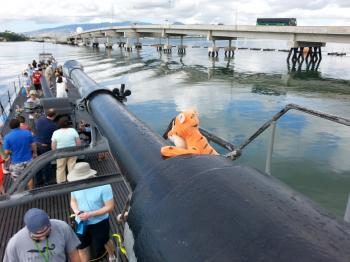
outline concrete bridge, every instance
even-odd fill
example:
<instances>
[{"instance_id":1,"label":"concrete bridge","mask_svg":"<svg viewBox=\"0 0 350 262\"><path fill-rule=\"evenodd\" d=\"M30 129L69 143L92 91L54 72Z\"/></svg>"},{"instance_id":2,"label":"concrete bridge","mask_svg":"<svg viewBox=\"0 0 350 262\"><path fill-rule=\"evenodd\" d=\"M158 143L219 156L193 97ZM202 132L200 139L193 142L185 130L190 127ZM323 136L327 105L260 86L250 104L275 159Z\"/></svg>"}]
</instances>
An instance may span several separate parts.
<instances>
[{"instance_id":1,"label":"concrete bridge","mask_svg":"<svg viewBox=\"0 0 350 262\"><path fill-rule=\"evenodd\" d=\"M91 44L96 47L99 45L98 38L103 38L106 40L105 45L108 48L112 48L113 43L110 39L115 38L119 39L118 45L128 51L132 51L132 48L142 48L141 38L146 37L163 38L167 38L167 44L161 45L157 45L157 50L170 53L172 48L170 42L170 38L180 38L181 40L178 50L179 53L185 53L187 48L183 44L183 38L186 36L200 36L205 37L213 43L208 49L208 55L214 57L219 55L219 49L215 44L215 40L229 40L228 46L225 50L225 56L233 57L236 47L232 46L232 41L239 38L258 39L286 40L290 49L289 50L287 61L302 64L305 60L308 65L312 64L318 66L322 58L321 50L328 42L350 44L350 26L255 26L233 25L137 25L104 28L86 31L68 36L67 41L73 44L82 43L86 45ZM136 39L134 43L131 43L132 39Z\"/></svg>"}]
</instances>

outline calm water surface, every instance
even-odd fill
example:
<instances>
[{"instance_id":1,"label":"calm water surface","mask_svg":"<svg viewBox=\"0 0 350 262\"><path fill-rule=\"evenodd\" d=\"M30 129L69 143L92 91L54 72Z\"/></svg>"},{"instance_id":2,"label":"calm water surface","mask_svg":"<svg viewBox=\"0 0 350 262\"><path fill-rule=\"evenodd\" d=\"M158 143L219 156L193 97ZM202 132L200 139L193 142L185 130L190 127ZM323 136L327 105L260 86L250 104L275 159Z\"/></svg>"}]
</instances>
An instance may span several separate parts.
<instances>
[{"instance_id":1,"label":"calm water surface","mask_svg":"<svg viewBox=\"0 0 350 262\"><path fill-rule=\"evenodd\" d=\"M350 57L332 57L325 54L317 72L291 72L286 65L286 53L238 50L234 58L230 60L224 59L222 50L218 60L208 59L205 41L196 42L192 40L189 45L200 45L200 48L188 48L186 56L180 57L175 51L171 56L156 52L155 47L145 46L138 52L127 53L116 47L111 51L106 51L103 47L97 50L87 47L76 47L60 45L32 43L0 43L0 93L3 101L8 88L27 63L37 58L39 53L45 50L53 53L59 63L73 58L83 64L86 72L100 85L106 87L117 87L123 82L133 92L127 103L129 109L158 133L162 133L172 117L182 110L194 106L199 110L202 127L236 144L241 143L288 103L294 103L327 113L350 118ZM350 187L350 128L295 111L291 111L278 122L276 133L275 148L272 161L272 174L296 190L306 195L338 216L343 216ZM235 163L241 165L248 165L264 170L267 148L270 136L270 129L254 142L244 149L242 156ZM283 43L245 41L239 42L239 46L252 46L284 48ZM350 51L348 46L341 46L340 51ZM327 50L332 51L334 47L330 46Z\"/></svg>"}]
</instances>

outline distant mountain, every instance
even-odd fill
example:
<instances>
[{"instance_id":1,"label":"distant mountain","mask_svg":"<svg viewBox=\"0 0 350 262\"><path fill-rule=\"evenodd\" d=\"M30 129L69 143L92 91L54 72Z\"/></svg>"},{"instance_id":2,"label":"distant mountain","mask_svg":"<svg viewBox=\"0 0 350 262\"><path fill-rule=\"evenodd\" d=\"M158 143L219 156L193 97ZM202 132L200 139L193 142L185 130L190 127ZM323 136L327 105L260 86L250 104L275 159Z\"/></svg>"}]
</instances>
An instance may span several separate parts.
<instances>
[{"instance_id":1,"label":"distant mountain","mask_svg":"<svg viewBox=\"0 0 350 262\"><path fill-rule=\"evenodd\" d=\"M186 25L184 23L180 22L174 22L173 25Z\"/></svg>"},{"instance_id":2,"label":"distant mountain","mask_svg":"<svg viewBox=\"0 0 350 262\"><path fill-rule=\"evenodd\" d=\"M123 21L125 22L121 22L109 23L108 22L102 23L95 23L77 24L73 24L61 26L53 28L47 28L34 31L26 32L23 33L24 35L32 37L51 37L60 38L66 36L71 33L76 31L76 28L80 27L84 30L89 30L106 27L117 26L125 26L130 25L135 23L140 24L146 25L151 23L138 22L132 21Z\"/></svg>"}]
</instances>

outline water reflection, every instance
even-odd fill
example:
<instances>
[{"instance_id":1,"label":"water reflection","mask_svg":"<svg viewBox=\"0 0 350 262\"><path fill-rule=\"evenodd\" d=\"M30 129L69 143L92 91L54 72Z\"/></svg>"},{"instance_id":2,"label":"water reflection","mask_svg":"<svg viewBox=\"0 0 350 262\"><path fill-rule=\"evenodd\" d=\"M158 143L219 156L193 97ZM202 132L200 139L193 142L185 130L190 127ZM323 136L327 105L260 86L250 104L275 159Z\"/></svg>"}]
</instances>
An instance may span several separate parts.
<instances>
[{"instance_id":1,"label":"water reflection","mask_svg":"<svg viewBox=\"0 0 350 262\"><path fill-rule=\"evenodd\" d=\"M318 59L317 61L313 62L312 61L308 62L306 60L305 64L303 62L295 61L289 62L291 61L287 60L287 69L292 72L305 70L306 71L318 71L319 67L321 63L322 59ZM304 65L305 65L305 69L303 69Z\"/></svg>"},{"instance_id":2,"label":"water reflection","mask_svg":"<svg viewBox=\"0 0 350 262\"><path fill-rule=\"evenodd\" d=\"M254 85L251 90L252 93L255 93L263 95L271 95L275 96L286 95L286 90L280 90L279 88L275 89L273 87L257 85Z\"/></svg>"},{"instance_id":3,"label":"water reflection","mask_svg":"<svg viewBox=\"0 0 350 262\"><path fill-rule=\"evenodd\" d=\"M226 57L225 55L224 60L224 61L228 62L226 64L226 68L230 68L231 66L231 62L233 59L233 57Z\"/></svg>"}]
</instances>

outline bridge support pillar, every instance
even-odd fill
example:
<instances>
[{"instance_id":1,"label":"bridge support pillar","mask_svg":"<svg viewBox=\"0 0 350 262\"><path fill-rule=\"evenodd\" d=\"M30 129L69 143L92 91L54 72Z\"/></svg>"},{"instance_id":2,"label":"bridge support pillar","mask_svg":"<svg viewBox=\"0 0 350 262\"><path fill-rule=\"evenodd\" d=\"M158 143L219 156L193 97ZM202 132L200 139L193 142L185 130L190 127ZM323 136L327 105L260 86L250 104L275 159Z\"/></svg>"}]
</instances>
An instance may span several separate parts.
<instances>
[{"instance_id":1,"label":"bridge support pillar","mask_svg":"<svg viewBox=\"0 0 350 262\"><path fill-rule=\"evenodd\" d=\"M132 52L132 45L129 43L130 41L128 37L127 40L125 44L124 45L124 50L128 52Z\"/></svg>"},{"instance_id":2,"label":"bridge support pillar","mask_svg":"<svg viewBox=\"0 0 350 262\"><path fill-rule=\"evenodd\" d=\"M236 49L236 47L232 46L232 41L230 38L229 42L229 46L225 48L225 57L230 57L228 58L234 57L234 53Z\"/></svg>"},{"instance_id":3,"label":"bridge support pillar","mask_svg":"<svg viewBox=\"0 0 350 262\"><path fill-rule=\"evenodd\" d=\"M125 44L124 46L124 50L128 52L132 52L132 45L128 44Z\"/></svg>"},{"instance_id":4,"label":"bridge support pillar","mask_svg":"<svg viewBox=\"0 0 350 262\"><path fill-rule=\"evenodd\" d=\"M142 43L140 42L135 42L134 45L135 49L142 49Z\"/></svg>"},{"instance_id":5,"label":"bridge support pillar","mask_svg":"<svg viewBox=\"0 0 350 262\"><path fill-rule=\"evenodd\" d=\"M168 36L167 40L167 44L164 44L163 47L163 51L164 53L168 53L168 54L172 53L172 45L170 43L170 39Z\"/></svg>"},{"instance_id":6,"label":"bridge support pillar","mask_svg":"<svg viewBox=\"0 0 350 262\"><path fill-rule=\"evenodd\" d=\"M124 47L126 43L121 41L117 43L118 45L118 47L123 48Z\"/></svg>"},{"instance_id":7,"label":"bridge support pillar","mask_svg":"<svg viewBox=\"0 0 350 262\"><path fill-rule=\"evenodd\" d=\"M113 44L110 38L107 36L106 39L105 45L106 49L112 49L113 48Z\"/></svg>"},{"instance_id":8,"label":"bridge support pillar","mask_svg":"<svg viewBox=\"0 0 350 262\"><path fill-rule=\"evenodd\" d=\"M93 49L94 48L98 48L99 46L99 44L98 39L94 38L93 37L92 44Z\"/></svg>"},{"instance_id":9,"label":"bridge support pillar","mask_svg":"<svg viewBox=\"0 0 350 262\"><path fill-rule=\"evenodd\" d=\"M172 45L166 44L165 44L161 47L164 53L168 53L168 54L172 53Z\"/></svg>"},{"instance_id":10,"label":"bridge support pillar","mask_svg":"<svg viewBox=\"0 0 350 262\"><path fill-rule=\"evenodd\" d=\"M108 49L112 49L113 45L113 43L107 42L105 44L105 48Z\"/></svg>"},{"instance_id":11,"label":"bridge support pillar","mask_svg":"<svg viewBox=\"0 0 350 262\"><path fill-rule=\"evenodd\" d=\"M187 46L183 45L183 36L181 35L180 41L180 45L178 47L178 54L182 54L182 55L186 53L186 47Z\"/></svg>"},{"instance_id":12,"label":"bridge support pillar","mask_svg":"<svg viewBox=\"0 0 350 262\"><path fill-rule=\"evenodd\" d=\"M211 57L218 57L219 49L219 48L215 46L215 40L213 40L213 46L208 48L208 56Z\"/></svg>"},{"instance_id":13,"label":"bridge support pillar","mask_svg":"<svg viewBox=\"0 0 350 262\"><path fill-rule=\"evenodd\" d=\"M159 39L159 43L154 45L155 46L157 51L160 52L163 50L162 40L161 36Z\"/></svg>"},{"instance_id":14,"label":"bridge support pillar","mask_svg":"<svg viewBox=\"0 0 350 262\"><path fill-rule=\"evenodd\" d=\"M108 49L112 49L113 45L113 43L107 42L105 44L105 48Z\"/></svg>"},{"instance_id":15,"label":"bridge support pillar","mask_svg":"<svg viewBox=\"0 0 350 262\"><path fill-rule=\"evenodd\" d=\"M142 49L142 43L140 41L138 35L136 38L136 42L134 42L134 45L135 49Z\"/></svg>"},{"instance_id":16,"label":"bridge support pillar","mask_svg":"<svg viewBox=\"0 0 350 262\"><path fill-rule=\"evenodd\" d=\"M83 38L83 45L85 46L89 46L90 44L90 39L86 38Z\"/></svg>"},{"instance_id":17,"label":"bridge support pillar","mask_svg":"<svg viewBox=\"0 0 350 262\"><path fill-rule=\"evenodd\" d=\"M113 43L108 36L107 36L105 44L105 48L108 49L112 49Z\"/></svg>"},{"instance_id":18,"label":"bridge support pillar","mask_svg":"<svg viewBox=\"0 0 350 262\"><path fill-rule=\"evenodd\" d=\"M183 45L179 45L178 48L178 54L186 54L186 46Z\"/></svg>"},{"instance_id":19,"label":"bridge support pillar","mask_svg":"<svg viewBox=\"0 0 350 262\"><path fill-rule=\"evenodd\" d=\"M157 51L160 52L163 50L162 38L160 36L159 41L159 43L154 45L155 46Z\"/></svg>"},{"instance_id":20,"label":"bridge support pillar","mask_svg":"<svg viewBox=\"0 0 350 262\"><path fill-rule=\"evenodd\" d=\"M292 63L292 67L295 71L297 65L298 66L298 70L301 70L301 68L305 60L306 66L306 70L317 70L322 59L322 55L321 50L322 46L325 46L325 43L302 42L295 42L297 43L293 43L292 47L291 47L287 57L287 63Z\"/></svg>"},{"instance_id":21,"label":"bridge support pillar","mask_svg":"<svg viewBox=\"0 0 350 262\"><path fill-rule=\"evenodd\" d=\"M161 44L156 44L158 45L154 45L156 46L156 50L161 52L163 48L163 45Z\"/></svg>"}]
</instances>

